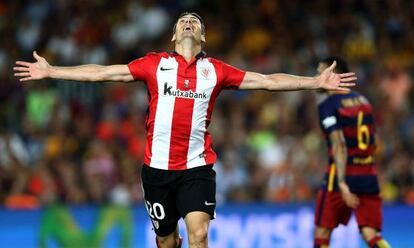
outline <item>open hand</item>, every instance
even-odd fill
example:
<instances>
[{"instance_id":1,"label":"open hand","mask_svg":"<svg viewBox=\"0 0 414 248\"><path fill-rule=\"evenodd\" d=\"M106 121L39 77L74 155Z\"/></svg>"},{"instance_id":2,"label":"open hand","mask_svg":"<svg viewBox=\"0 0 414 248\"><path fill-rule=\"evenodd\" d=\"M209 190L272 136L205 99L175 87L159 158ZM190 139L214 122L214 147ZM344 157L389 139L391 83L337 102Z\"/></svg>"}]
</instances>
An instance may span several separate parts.
<instances>
[{"instance_id":1,"label":"open hand","mask_svg":"<svg viewBox=\"0 0 414 248\"><path fill-rule=\"evenodd\" d=\"M348 207L352 208L356 208L359 204L359 199L356 195L351 192L350 191L348 186L344 183L340 183L339 186L341 192L342 198Z\"/></svg>"},{"instance_id":2,"label":"open hand","mask_svg":"<svg viewBox=\"0 0 414 248\"><path fill-rule=\"evenodd\" d=\"M34 50L33 54L33 58L37 61L32 63L23 61L16 61L16 65L13 69L15 73L14 72L14 76L21 78L18 80L23 81L34 80L38 80L49 77L50 70L50 66L46 59L40 56Z\"/></svg>"},{"instance_id":3,"label":"open hand","mask_svg":"<svg viewBox=\"0 0 414 248\"><path fill-rule=\"evenodd\" d=\"M336 61L334 61L331 66L330 66L323 71L318 77L317 75L317 87L323 89L328 90L332 90L348 92L350 91L349 87L355 86L355 82L357 78L354 72L353 72L338 74L334 72L334 68L336 67Z\"/></svg>"}]
</instances>

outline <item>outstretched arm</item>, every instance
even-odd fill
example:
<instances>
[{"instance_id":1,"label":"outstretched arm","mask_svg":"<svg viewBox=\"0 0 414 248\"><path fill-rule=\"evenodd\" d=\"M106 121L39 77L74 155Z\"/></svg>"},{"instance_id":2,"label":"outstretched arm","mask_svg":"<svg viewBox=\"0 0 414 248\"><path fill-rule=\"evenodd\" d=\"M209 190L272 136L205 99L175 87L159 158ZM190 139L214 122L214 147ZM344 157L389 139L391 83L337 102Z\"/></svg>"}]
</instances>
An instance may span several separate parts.
<instances>
[{"instance_id":1,"label":"outstretched arm","mask_svg":"<svg viewBox=\"0 0 414 248\"><path fill-rule=\"evenodd\" d=\"M64 67L50 66L46 59L40 56L34 50L33 55L36 61L36 62L17 61L15 67L13 68L15 72L14 75L20 78L20 81L37 80L48 78L61 79L65 80L86 81L95 82L102 81L106 81L129 82L134 80L127 65L111 65L109 66L93 65L94 64L69 67Z\"/></svg>"},{"instance_id":2,"label":"outstretched arm","mask_svg":"<svg viewBox=\"0 0 414 248\"><path fill-rule=\"evenodd\" d=\"M355 86L356 77L354 72L338 74L333 72L336 65L335 61L331 66L325 69L320 75L313 77L305 77L286 74L272 74L268 75L252 72L247 72L239 88L240 89L249 90L253 90L257 89L273 91L284 91L320 89L330 90L349 91L349 87Z\"/></svg>"},{"instance_id":3,"label":"outstretched arm","mask_svg":"<svg viewBox=\"0 0 414 248\"><path fill-rule=\"evenodd\" d=\"M345 180L345 176L347 159L347 152L344 135L342 131L337 130L330 133L329 138L332 145L333 158L335 163L337 174L338 185L341 192L342 197L344 201L348 207L355 208L359 204L359 200L357 196L351 192Z\"/></svg>"}]
</instances>

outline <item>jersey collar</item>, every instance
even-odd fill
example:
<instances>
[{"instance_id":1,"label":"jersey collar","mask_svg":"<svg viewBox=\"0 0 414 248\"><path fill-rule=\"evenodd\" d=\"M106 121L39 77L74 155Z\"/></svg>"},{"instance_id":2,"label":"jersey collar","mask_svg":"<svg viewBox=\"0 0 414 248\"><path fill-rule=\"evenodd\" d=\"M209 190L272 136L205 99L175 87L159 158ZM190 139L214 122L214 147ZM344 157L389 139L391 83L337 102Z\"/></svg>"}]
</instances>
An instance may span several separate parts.
<instances>
[{"instance_id":1,"label":"jersey collar","mask_svg":"<svg viewBox=\"0 0 414 248\"><path fill-rule=\"evenodd\" d=\"M195 56L196 60L203 58L205 58L207 54L206 53L206 52L202 50L203 51L201 51ZM172 50L171 55L176 56L182 56L175 51L173 51Z\"/></svg>"}]
</instances>

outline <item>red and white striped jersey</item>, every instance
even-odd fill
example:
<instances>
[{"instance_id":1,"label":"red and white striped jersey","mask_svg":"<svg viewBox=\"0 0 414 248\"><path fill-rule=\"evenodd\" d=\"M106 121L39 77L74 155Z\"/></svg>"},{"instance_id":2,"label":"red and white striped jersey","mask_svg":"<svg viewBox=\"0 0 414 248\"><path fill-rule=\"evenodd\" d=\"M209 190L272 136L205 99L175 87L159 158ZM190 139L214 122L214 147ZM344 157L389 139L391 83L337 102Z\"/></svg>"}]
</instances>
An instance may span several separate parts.
<instances>
[{"instance_id":1,"label":"red and white striped jersey","mask_svg":"<svg viewBox=\"0 0 414 248\"><path fill-rule=\"evenodd\" d=\"M135 60L128 64L129 69L134 79L144 81L147 86L149 101L149 106L146 123L147 134L144 163L150 167L167 170L183 170L215 163L216 155L212 148L212 142L211 137L207 130L210 122L215 100L222 89L237 89L243 80L245 72L212 58L207 58L204 52L199 53L189 64L181 55L175 53L150 53L143 57Z\"/></svg>"}]
</instances>

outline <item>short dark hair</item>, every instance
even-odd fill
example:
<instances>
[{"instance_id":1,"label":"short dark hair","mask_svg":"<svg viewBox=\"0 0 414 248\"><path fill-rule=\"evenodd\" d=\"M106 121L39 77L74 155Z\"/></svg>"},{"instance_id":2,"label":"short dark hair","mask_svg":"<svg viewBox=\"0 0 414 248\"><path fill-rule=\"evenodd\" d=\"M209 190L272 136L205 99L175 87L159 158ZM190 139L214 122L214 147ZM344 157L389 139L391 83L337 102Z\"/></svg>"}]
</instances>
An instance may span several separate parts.
<instances>
[{"instance_id":1,"label":"short dark hair","mask_svg":"<svg viewBox=\"0 0 414 248\"><path fill-rule=\"evenodd\" d=\"M329 66L330 65L335 61L336 61L336 65L335 70L336 73L345 73L350 72L349 68L346 62L346 61L339 57L331 56L332 57L328 57L321 60L320 61L319 63L325 63Z\"/></svg>"},{"instance_id":2,"label":"short dark hair","mask_svg":"<svg viewBox=\"0 0 414 248\"><path fill-rule=\"evenodd\" d=\"M201 33L204 34L205 34L205 27L204 22L201 16L195 12L184 12L180 14L177 19L176 23L174 25L173 29L173 33L175 33L176 29L177 21L182 17L186 15L191 15L195 17L200 21L201 25Z\"/></svg>"}]
</instances>

